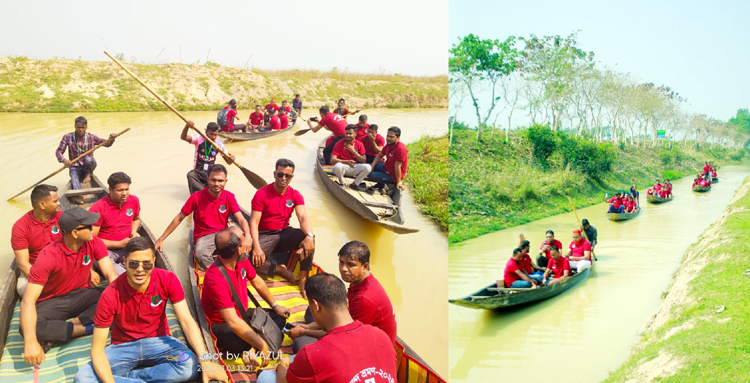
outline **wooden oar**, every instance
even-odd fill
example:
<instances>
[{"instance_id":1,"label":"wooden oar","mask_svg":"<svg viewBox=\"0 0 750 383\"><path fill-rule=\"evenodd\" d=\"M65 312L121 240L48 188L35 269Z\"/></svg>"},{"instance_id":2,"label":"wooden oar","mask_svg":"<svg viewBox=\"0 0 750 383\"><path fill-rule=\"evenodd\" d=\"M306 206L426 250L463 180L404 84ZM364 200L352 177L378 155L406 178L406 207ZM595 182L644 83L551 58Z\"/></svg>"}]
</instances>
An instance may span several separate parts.
<instances>
[{"instance_id":1,"label":"wooden oar","mask_svg":"<svg viewBox=\"0 0 750 383\"><path fill-rule=\"evenodd\" d=\"M61 168L34 184L17 194L7 200L10 201L30 190L53 176L66 169L66 166L62 166ZM82 159L89 154L93 152L100 147L105 145L114 138L111 138L89 150L85 152L71 161L71 165L72 164ZM126 128L115 136L115 138L121 135L130 130L130 128Z\"/></svg>"},{"instance_id":2,"label":"wooden oar","mask_svg":"<svg viewBox=\"0 0 750 383\"><path fill-rule=\"evenodd\" d=\"M568 199L572 207L574 213L578 222L579 227L582 229L581 231L585 239L588 241L588 239L585 232L582 227L581 222L578 216L574 205L572 199L568 196L566 196ZM592 248L592 255L594 259L594 261L598 261L598 260Z\"/></svg>"},{"instance_id":3,"label":"wooden oar","mask_svg":"<svg viewBox=\"0 0 750 383\"><path fill-rule=\"evenodd\" d=\"M105 50L104 53L153 95L187 124L188 120L184 116L139 79L138 77L129 70L118 60L112 56ZM265 180L253 172L243 166L236 161L232 162L239 168L250 183L257 189L259 189L268 184ZM191 128L217 149L220 153L226 157L228 157L228 153L221 149L214 141L210 139L201 131L193 126Z\"/></svg>"}]
</instances>

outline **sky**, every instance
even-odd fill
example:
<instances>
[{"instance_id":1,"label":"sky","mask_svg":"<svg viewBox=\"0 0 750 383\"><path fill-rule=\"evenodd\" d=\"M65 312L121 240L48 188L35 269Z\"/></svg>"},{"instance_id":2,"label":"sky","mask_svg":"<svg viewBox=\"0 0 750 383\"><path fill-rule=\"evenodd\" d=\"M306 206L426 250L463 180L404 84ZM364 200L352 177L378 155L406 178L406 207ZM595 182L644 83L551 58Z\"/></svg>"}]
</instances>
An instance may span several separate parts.
<instances>
[{"instance_id":1,"label":"sky","mask_svg":"<svg viewBox=\"0 0 750 383\"><path fill-rule=\"evenodd\" d=\"M449 0L449 48L471 32L483 39L505 40L508 36L551 35L567 36L578 29L578 48L593 52L600 68L607 66L623 73L629 73L642 81L670 87L688 100L683 110L693 113L700 113L726 121L740 108L750 108L750 22L750 1L569 1L463 1ZM476 119L473 107L465 100L457 118L475 127ZM520 114L514 114L513 126L523 122Z\"/></svg>"},{"instance_id":2,"label":"sky","mask_svg":"<svg viewBox=\"0 0 750 383\"><path fill-rule=\"evenodd\" d=\"M29 3L18 1L1 1L0 8L4 20L0 24L0 56L24 56L34 59L69 58L102 61L109 59L102 53L105 49L113 54L122 53L127 60L134 56L137 62L159 63L174 62L190 63L210 61L226 66L266 69L309 69L330 70L335 67L340 71L433 76L447 74L447 31L448 9L447 0L311 1L300 0L274 1L260 1L133 0L122 2L95 0L69 1L42 0Z\"/></svg>"}]
</instances>

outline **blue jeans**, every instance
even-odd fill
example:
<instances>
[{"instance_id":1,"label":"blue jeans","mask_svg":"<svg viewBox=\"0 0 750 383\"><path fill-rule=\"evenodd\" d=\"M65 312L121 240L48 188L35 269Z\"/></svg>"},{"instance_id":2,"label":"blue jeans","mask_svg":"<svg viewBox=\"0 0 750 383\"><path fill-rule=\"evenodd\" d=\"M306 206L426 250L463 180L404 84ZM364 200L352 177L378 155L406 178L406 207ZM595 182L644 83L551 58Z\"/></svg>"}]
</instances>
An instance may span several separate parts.
<instances>
[{"instance_id":1,"label":"blue jeans","mask_svg":"<svg viewBox=\"0 0 750 383\"><path fill-rule=\"evenodd\" d=\"M541 283L543 278L543 274L545 274L541 271L535 271L529 275L532 279Z\"/></svg>"},{"instance_id":2,"label":"blue jeans","mask_svg":"<svg viewBox=\"0 0 750 383\"><path fill-rule=\"evenodd\" d=\"M533 283L523 280L515 280L517 281L513 282L509 288L531 288L532 284Z\"/></svg>"},{"instance_id":3,"label":"blue jeans","mask_svg":"<svg viewBox=\"0 0 750 383\"><path fill-rule=\"evenodd\" d=\"M392 184L396 184L390 174L386 173L386 171L383 163L381 162L376 165L369 174L367 178L374 182Z\"/></svg>"},{"instance_id":4,"label":"blue jeans","mask_svg":"<svg viewBox=\"0 0 750 383\"><path fill-rule=\"evenodd\" d=\"M624 213L624 209L625 209L624 205L621 205L619 208L615 209L611 206L609 207L608 212L609 213Z\"/></svg>"},{"instance_id":5,"label":"blue jeans","mask_svg":"<svg viewBox=\"0 0 750 383\"><path fill-rule=\"evenodd\" d=\"M71 186L73 190L81 189L81 185L80 180L85 177L86 173L93 172L97 166L97 164L94 158L90 156L86 156L88 157L84 157L84 165L80 166L71 166L69 169L69 173L71 180Z\"/></svg>"},{"instance_id":6,"label":"blue jeans","mask_svg":"<svg viewBox=\"0 0 750 383\"><path fill-rule=\"evenodd\" d=\"M276 371L274 370L261 370L261 371L258 375L258 377L256 383L276 383ZM294 359L295 355L291 355L290 358L290 364Z\"/></svg>"},{"instance_id":7,"label":"blue jeans","mask_svg":"<svg viewBox=\"0 0 750 383\"><path fill-rule=\"evenodd\" d=\"M119 344L106 346L105 353L109 361L112 373L116 382L175 382L196 381L198 374L197 368L199 361L195 354L190 351L185 344L170 336L145 338L138 340ZM74 382L101 382L94 370L91 361L79 370L75 377ZM189 357L184 357L173 358L183 353L189 353Z\"/></svg>"}]
</instances>

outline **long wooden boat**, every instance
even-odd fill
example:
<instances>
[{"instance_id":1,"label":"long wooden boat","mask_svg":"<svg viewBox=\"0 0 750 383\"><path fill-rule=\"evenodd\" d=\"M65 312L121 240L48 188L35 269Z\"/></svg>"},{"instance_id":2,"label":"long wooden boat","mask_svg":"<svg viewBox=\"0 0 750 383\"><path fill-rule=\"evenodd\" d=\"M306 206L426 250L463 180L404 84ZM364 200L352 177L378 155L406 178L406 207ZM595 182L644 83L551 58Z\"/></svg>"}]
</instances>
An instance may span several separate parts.
<instances>
[{"instance_id":1,"label":"long wooden boat","mask_svg":"<svg viewBox=\"0 0 750 383\"><path fill-rule=\"evenodd\" d=\"M403 225L404 221L400 203L394 204L392 198L387 195L381 195L377 192L372 195L366 192L355 191L347 186L342 186L337 183L337 178L333 173L331 165L326 165L323 156L323 150L325 147L325 139L319 145L315 163L316 165L316 172L326 189L341 202L350 209L364 218L398 234L404 234L418 232L419 230L414 228L410 228ZM375 186L374 182L366 180L363 183L368 187ZM348 178L351 182L354 179Z\"/></svg>"},{"instance_id":2,"label":"long wooden boat","mask_svg":"<svg viewBox=\"0 0 750 383\"><path fill-rule=\"evenodd\" d=\"M535 288L497 288L495 283L489 285L473 293L461 298L455 299L450 299L448 303L470 308L492 310L526 304L550 298L559 295L584 280L590 275L590 268L580 273L577 273L562 282L546 286Z\"/></svg>"},{"instance_id":3,"label":"long wooden boat","mask_svg":"<svg viewBox=\"0 0 750 383\"><path fill-rule=\"evenodd\" d=\"M0 379L3 383L16 382L30 382L34 373L34 367L26 364L23 359L23 339L18 332L20 325L20 298L15 290L19 272L14 260L0 290L0 327L3 331L3 335L0 339L0 348L2 355L0 362ZM64 345L52 347L45 355L46 360L41 364L36 382L59 382L72 381L79 368L86 364L90 359L91 335L74 339ZM92 204L108 194L108 188L93 174L90 182L82 184L82 189L72 190L69 183L59 193L61 200L61 211L77 206L88 209ZM177 320L172 307L168 304L167 311L168 322L173 336L187 343ZM165 253L158 251L155 267L174 272L174 268ZM152 243L157 240L143 220L141 220L141 226L138 232L141 237L150 239ZM80 205L69 199L74 196L83 197L84 203Z\"/></svg>"},{"instance_id":4,"label":"long wooden boat","mask_svg":"<svg viewBox=\"0 0 750 383\"><path fill-rule=\"evenodd\" d=\"M610 220L614 221L618 221L627 220L635 217L640 213L641 209L639 206L637 209L632 212L620 213L607 213L607 218Z\"/></svg>"},{"instance_id":5,"label":"long wooden boat","mask_svg":"<svg viewBox=\"0 0 750 383\"><path fill-rule=\"evenodd\" d=\"M706 186L696 185L692 187L692 191L697 192L707 192L711 190L711 188L710 186Z\"/></svg>"},{"instance_id":6,"label":"long wooden boat","mask_svg":"<svg viewBox=\"0 0 750 383\"><path fill-rule=\"evenodd\" d=\"M397 383L443 383L447 381L442 378L398 336L395 347L397 355ZM287 322L298 323L304 321L304 315L308 305L306 300L302 297L298 286L289 282L276 274L272 279L265 281L271 294L278 303L290 309L290 317ZM210 330L205 314L200 303L203 286L204 271L199 270L193 256L192 243L189 252L192 262L189 262L188 271L190 278L197 317L209 353L220 356L215 337ZM226 367L231 382L237 383L244 382L253 382L257 380L256 372L246 370L241 359L235 360L220 359L216 362ZM296 257L291 257L287 266L298 278L300 274L300 266ZM285 354L290 354L292 350L292 339L285 333L281 351ZM254 295L263 308L270 308L253 287L248 282L248 292ZM316 263L308 276L314 275L323 271ZM249 223L250 213L242 207L241 212ZM274 361L266 368L275 369ZM188 240L192 242L192 229ZM232 224L237 225L232 218Z\"/></svg>"},{"instance_id":7,"label":"long wooden boat","mask_svg":"<svg viewBox=\"0 0 750 383\"><path fill-rule=\"evenodd\" d=\"M266 138L273 136L292 130L292 129L296 123L296 118L290 122L287 128L280 130L273 130L266 132L226 132L219 130L218 135L221 137L226 139L226 143L241 141L256 140Z\"/></svg>"},{"instance_id":8,"label":"long wooden boat","mask_svg":"<svg viewBox=\"0 0 750 383\"><path fill-rule=\"evenodd\" d=\"M717 177L712 177L712 183L717 183L719 182L719 178Z\"/></svg>"},{"instance_id":9,"label":"long wooden boat","mask_svg":"<svg viewBox=\"0 0 750 383\"><path fill-rule=\"evenodd\" d=\"M671 196L667 198L662 198L658 195L654 194L655 195L647 195L647 202L655 204L668 202L672 201L673 197L674 196Z\"/></svg>"}]
</instances>

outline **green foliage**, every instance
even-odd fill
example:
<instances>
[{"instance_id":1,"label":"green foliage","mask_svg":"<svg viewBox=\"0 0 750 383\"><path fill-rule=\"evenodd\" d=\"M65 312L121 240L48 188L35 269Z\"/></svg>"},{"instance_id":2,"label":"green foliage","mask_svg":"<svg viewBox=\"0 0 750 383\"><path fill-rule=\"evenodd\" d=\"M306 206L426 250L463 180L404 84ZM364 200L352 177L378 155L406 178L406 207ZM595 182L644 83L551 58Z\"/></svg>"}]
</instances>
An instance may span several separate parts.
<instances>
[{"instance_id":1,"label":"green foliage","mask_svg":"<svg viewBox=\"0 0 750 383\"><path fill-rule=\"evenodd\" d=\"M659 159L663 165L667 165L671 163L673 161L673 157L672 152L665 150L661 150L658 154Z\"/></svg>"},{"instance_id":2,"label":"green foliage","mask_svg":"<svg viewBox=\"0 0 750 383\"><path fill-rule=\"evenodd\" d=\"M676 180L684 176L679 172L671 170L665 170L662 175L662 179Z\"/></svg>"},{"instance_id":3,"label":"green foliage","mask_svg":"<svg viewBox=\"0 0 750 383\"><path fill-rule=\"evenodd\" d=\"M216 68L221 67L221 65L217 63L213 62L209 60L207 60L203 65L207 67L212 67Z\"/></svg>"},{"instance_id":4,"label":"green foliage","mask_svg":"<svg viewBox=\"0 0 750 383\"><path fill-rule=\"evenodd\" d=\"M598 179L604 174L609 172L610 168L616 157L614 146L608 143L598 143L594 141L576 137L572 137L562 132L558 132L560 143L558 149L563 159L563 165L569 165L571 169L578 170L594 179Z\"/></svg>"},{"instance_id":5,"label":"green foliage","mask_svg":"<svg viewBox=\"0 0 750 383\"><path fill-rule=\"evenodd\" d=\"M744 157L746 153L746 150L744 149L739 148L735 150L735 152L730 155L730 159L734 161L741 161Z\"/></svg>"},{"instance_id":6,"label":"green foliage","mask_svg":"<svg viewBox=\"0 0 750 383\"><path fill-rule=\"evenodd\" d=\"M546 126L538 125L539 124L529 127L526 131L526 138L531 142L533 156L542 164L547 164L547 160L554 152L557 148L557 140L554 133Z\"/></svg>"},{"instance_id":7,"label":"green foliage","mask_svg":"<svg viewBox=\"0 0 750 383\"><path fill-rule=\"evenodd\" d=\"M449 174L448 157L448 136L434 137L425 136L414 142L407 145L410 157L408 174L405 180L410 187L414 199L421 211L435 219L444 231L448 231L448 178Z\"/></svg>"}]
</instances>

